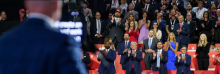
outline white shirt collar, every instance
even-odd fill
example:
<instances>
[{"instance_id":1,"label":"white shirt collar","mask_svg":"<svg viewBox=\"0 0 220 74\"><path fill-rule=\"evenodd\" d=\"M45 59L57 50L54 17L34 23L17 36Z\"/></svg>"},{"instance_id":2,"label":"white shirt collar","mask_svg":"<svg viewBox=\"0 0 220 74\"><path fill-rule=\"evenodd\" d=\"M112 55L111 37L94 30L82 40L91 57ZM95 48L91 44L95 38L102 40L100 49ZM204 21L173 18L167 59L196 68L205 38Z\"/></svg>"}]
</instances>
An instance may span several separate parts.
<instances>
[{"instance_id":1,"label":"white shirt collar","mask_svg":"<svg viewBox=\"0 0 220 74\"><path fill-rule=\"evenodd\" d=\"M182 54L182 56L185 56L185 54Z\"/></svg>"},{"instance_id":2,"label":"white shirt collar","mask_svg":"<svg viewBox=\"0 0 220 74\"><path fill-rule=\"evenodd\" d=\"M128 43L129 41L130 40L126 41L124 41Z\"/></svg>"},{"instance_id":3,"label":"white shirt collar","mask_svg":"<svg viewBox=\"0 0 220 74\"><path fill-rule=\"evenodd\" d=\"M136 3L136 1L131 1L134 2Z\"/></svg>"},{"instance_id":4,"label":"white shirt collar","mask_svg":"<svg viewBox=\"0 0 220 74\"><path fill-rule=\"evenodd\" d=\"M29 13L28 19L29 18L36 18L41 19L48 23L51 27L53 27L54 21L55 20L51 20L53 19L43 14L39 13Z\"/></svg>"},{"instance_id":5,"label":"white shirt collar","mask_svg":"<svg viewBox=\"0 0 220 74\"><path fill-rule=\"evenodd\" d=\"M180 23L183 25L184 25L184 22Z\"/></svg>"},{"instance_id":6,"label":"white shirt collar","mask_svg":"<svg viewBox=\"0 0 220 74\"><path fill-rule=\"evenodd\" d=\"M158 52L162 53L162 49L159 50L158 48Z\"/></svg>"},{"instance_id":7,"label":"white shirt collar","mask_svg":"<svg viewBox=\"0 0 220 74\"><path fill-rule=\"evenodd\" d=\"M136 52L137 49L133 50L131 51L134 51Z\"/></svg>"}]
</instances>

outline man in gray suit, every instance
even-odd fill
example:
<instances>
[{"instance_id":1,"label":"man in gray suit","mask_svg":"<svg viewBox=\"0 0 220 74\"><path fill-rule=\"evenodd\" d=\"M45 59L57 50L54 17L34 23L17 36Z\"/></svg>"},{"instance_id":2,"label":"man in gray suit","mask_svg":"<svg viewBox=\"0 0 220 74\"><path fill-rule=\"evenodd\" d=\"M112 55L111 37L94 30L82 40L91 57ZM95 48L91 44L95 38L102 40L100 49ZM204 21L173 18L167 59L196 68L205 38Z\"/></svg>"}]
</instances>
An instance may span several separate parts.
<instances>
[{"instance_id":1,"label":"man in gray suit","mask_svg":"<svg viewBox=\"0 0 220 74\"><path fill-rule=\"evenodd\" d=\"M149 38L143 41L143 45L142 52L146 53L145 54L144 60L145 64L146 70L151 70L152 64L151 66L150 60L153 55L152 52L156 50L157 50L157 44L158 40L157 39L153 37L154 33L155 33L154 30L150 30L149 33Z\"/></svg>"},{"instance_id":2,"label":"man in gray suit","mask_svg":"<svg viewBox=\"0 0 220 74\"><path fill-rule=\"evenodd\" d=\"M83 11L84 10L85 21L87 22L87 32L90 38L90 30L91 20L89 19L92 19L93 15L92 17L92 13L91 9L87 8L88 3L86 2L85 1L83 7L84 7Z\"/></svg>"},{"instance_id":3,"label":"man in gray suit","mask_svg":"<svg viewBox=\"0 0 220 74\"><path fill-rule=\"evenodd\" d=\"M139 16L137 11L134 10L134 7L132 3L130 3L129 6L129 12L126 13L124 17L123 21L127 21L125 20L127 19L129 14L133 14L136 21L140 20L139 19Z\"/></svg>"},{"instance_id":4,"label":"man in gray suit","mask_svg":"<svg viewBox=\"0 0 220 74\"><path fill-rule=\"evenodd\" d=\"M109 36L111 37L112 41L115 46L116 49L118 49L118 44L122 42L123 38L123 31L125 27L125 25L121 23L121 17L120 19L121 12L118 8L115 12L115 18L113 14L111 21L110 19L109 22L107 26L107 28L110 28L110 31Z\"/></svg>"}]
</instances>

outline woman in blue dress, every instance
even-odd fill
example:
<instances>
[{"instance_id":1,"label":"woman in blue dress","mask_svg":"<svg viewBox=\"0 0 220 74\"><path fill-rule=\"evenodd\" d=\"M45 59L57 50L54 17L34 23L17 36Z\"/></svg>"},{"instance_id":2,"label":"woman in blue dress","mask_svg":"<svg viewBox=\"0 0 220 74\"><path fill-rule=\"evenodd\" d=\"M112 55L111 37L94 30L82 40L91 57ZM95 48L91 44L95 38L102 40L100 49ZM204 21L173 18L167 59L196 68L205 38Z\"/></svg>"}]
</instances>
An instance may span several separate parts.
<instances>
[{"instance_id":1,"label":"woman in blue dress","mask_svg":"<svg viewBox=\"0 0 220 74\"><path fill-rule=\"evenodd\" d=\"M176 66L174 64L176 57L175 53L177 52L178 47L178 43L176 41L174 33L169 33L169 35L167 36L169 36L167 40L167 42L165 42L165 51L169 52L168 53L168 62L166 63L167 67L167 70L176 70Z\"/></svg>"}]
</instances>

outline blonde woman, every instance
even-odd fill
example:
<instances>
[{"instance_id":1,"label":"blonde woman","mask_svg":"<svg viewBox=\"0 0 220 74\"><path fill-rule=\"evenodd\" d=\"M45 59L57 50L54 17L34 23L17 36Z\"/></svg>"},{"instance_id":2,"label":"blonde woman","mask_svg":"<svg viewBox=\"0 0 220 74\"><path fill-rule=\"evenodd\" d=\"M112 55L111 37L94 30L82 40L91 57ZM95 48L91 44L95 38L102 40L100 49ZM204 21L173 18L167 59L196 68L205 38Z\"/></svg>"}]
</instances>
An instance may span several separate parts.
<instances>
[{"instance_id":1,"label":"blonde woman","mask_svg":"<svg viewBox=\"0 0 220 74\"><path fill-rule=\"evenodd\" d=\"M107 42L110 42L110 49L115 50L115 47L113 43L112 44L112 40L111 37L107 36L106 36L104 40L104 44ZM105 49L104 45L101 47L104 47Z\"/></svg>"},{"instance_id":2,"label":"blonde woman","mask_svg":"<svg viewBox=\"0 0 220 74\"><path fill-rule=\"evenodd\" d=\"M165 51L169 52L168 53L168 62L166 63L167 67L167 70L176 70L176 66L174 65L176 58L175 52L176 53L178 49L178 45L179 45L176 41L174 33L170 32L172 33L169 33L168 38L166 43L165 41Z\"/></svg>"},{"instance_id":3,"label":"blonde woman","mask_svg":"<svg viewBox=\"0 0 220 74\"><path fill-rule=\"evenodd\" d=\"M125 30L128 30L129 28L129 24L130 26L129 22L134 22L136 28L138 28L138 25L137 20L136 22L133 14L129 14L128 17L128 19L126 21L125 26L126 24Z\"/></svg>"},{"instance_id":4,"label":"blonde woman","mask_svg":"<svg viewBox=\"0 0 220 74\"><path fill-rule=\"evenodd\" d=\"M199 41L197 45L196 53L198 54L197 57L198 64L199 70L208 70L209 64L209 55L208 55L210 47L210 43L208 43L207 38L205 34L201 34L200 37Z\"/></svg>"}]
</instances>

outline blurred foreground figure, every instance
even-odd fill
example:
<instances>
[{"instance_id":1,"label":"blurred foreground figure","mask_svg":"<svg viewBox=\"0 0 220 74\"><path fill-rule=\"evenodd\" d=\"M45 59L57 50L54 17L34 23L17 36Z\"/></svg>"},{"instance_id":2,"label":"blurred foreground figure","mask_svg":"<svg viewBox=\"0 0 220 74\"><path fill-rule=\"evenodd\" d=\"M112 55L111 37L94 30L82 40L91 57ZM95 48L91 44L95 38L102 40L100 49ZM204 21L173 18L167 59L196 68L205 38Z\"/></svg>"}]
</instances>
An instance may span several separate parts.
<instances>
[{"instance_id":1,"label":"blurred foreground figure","mask_svg":"<svg viewBox=\"0 0 220 74\"><path fill-rule=\"evenodd\" d=\"M61 16L62 2L60 1L56 1L32 0L27 0L25 3L27 7L27 9L31 11L30 12L29 17L19 26L8 32L3 36L0 39L0 59L5 59L0 61L0 74L87 74L83 64L82 63L80 51L81 51L77 45L76 44L75 40L71 40L67 35L64 35L60 33L51 27L55 21L59 20Z\"/></svg>"}]
</instances>

